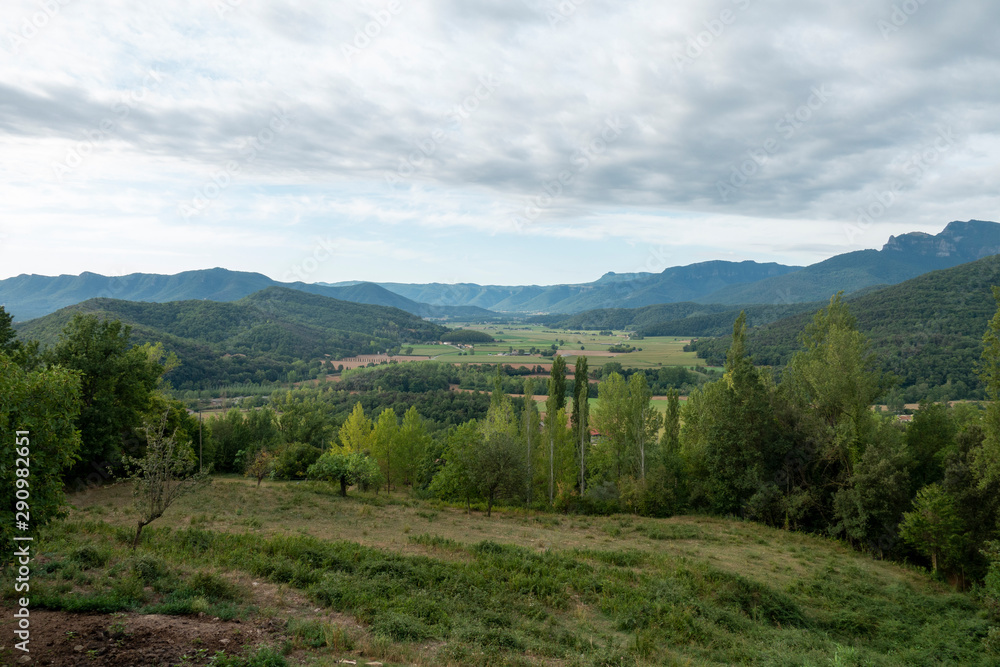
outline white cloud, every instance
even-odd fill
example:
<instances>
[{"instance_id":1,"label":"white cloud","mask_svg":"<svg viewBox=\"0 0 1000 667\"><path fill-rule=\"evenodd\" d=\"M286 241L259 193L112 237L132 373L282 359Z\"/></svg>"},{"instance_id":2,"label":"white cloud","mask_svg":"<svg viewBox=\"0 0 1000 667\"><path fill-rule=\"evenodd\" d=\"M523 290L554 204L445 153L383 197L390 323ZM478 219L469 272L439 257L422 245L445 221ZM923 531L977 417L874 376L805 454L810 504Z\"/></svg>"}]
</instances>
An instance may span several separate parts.
<instances>
[{"instance_id":1,"label":"white cloud","mask_svg":"<svg viewBox=\"0 0 1000 667\"><path fill-rule=\"evenodd\" d=\"M241 248L275 243L302 244L319 228L362 244L387 233L403 248L429 231L451 230L440 251L454 256L486 234L538 243L561 240L686 244L700 257L707 238L721 256L772 258L792 263L884 242L890 233L939 229L951 219L994 218L1000 198L994 187L1000 162L1000 49L994 35L1000 7L990 2L926 3L904 20L893 16L893 3L847 2L823 5L743 0L686 3L534 0L471 3L454 0L179 2L149 6L117 0L61 0L42 26L36 1L10 0L0 10L0 190L5 210L0 220L5 275L27 263L10 259L14 235L19 252L48 247L35 272L51 272L73 254L74 229L106 237L83 268L100 271L125 249L164 272L201 263L232 265L260 259L259 271L293 260L239 254ZM848 244L839 239L880 194L899 183L893 203ZM234 160L241 167L195 217L180 216L177 207L211 190L211 179ZM210 250L180 244L161 262L164 231L201 239L234 238ZM248 159L248 147L283 107L291 122ZM954 141L915 170L912 157L928 150L943 127ZM67 173L53 167L86 148L89 153ZM413 280L424 280L425 262L409 257ZM539 211L517 230L510 221L533 206ZM521 272L518 256L506 260L511 281ZM621 124L621 133L600 139L608 122Z\"/></svg>"}]
</instances>

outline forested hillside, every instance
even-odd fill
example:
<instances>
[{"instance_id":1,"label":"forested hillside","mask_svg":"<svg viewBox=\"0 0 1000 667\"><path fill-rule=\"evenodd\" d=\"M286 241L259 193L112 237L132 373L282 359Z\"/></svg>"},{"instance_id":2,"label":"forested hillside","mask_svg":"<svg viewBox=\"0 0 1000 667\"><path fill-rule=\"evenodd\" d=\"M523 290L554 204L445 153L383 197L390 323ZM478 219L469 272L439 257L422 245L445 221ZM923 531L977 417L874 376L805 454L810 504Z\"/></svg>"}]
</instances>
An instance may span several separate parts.
<instances>
[{"instance_id":1,"label":"forested hillside","mask_svg":"<svg viewBox=\"0 0 1000 667\"><path fill-rule=\"evenodd\" d=\"M271 287L235 302L187 301L164 303L144 303L107 299L93 299L18 326L19 337L53 345L75 312L94 314L104 319L117 319L132 327L132 338L135 343L162 342L166 350L176 354L181 363L164 377L177 389L193 389L219 384L285 380L290 369L317 366L324 360L396 349L404 342L421 342L439 339L448 329L397 309L342 301L285 288Z\"/></svg>"},{"instance_id":2,"label":"forested hillside","mask_svg":"<svg viewBox=\"0 0 1000 667\"><path fill-rule=\"evenodd\" d=\"M731 330L732 323L741 310L746 311L750 326L755 326L775 321L799 313L816 311L824 302L785 304L752 304L736 307L718 304L702 304L689 301L654 305L638 308L621 308L590 310L571 316L560 315L538 316L530 320L558 328L592 330L634 330L642 335L653 336L715 336L724 335Z\"/></svg>"},{"instance_id":3,"label":"forested hillside","mask_svg":"<svg viewBox=\"0 0 1000 667\"><path fill-rule=\"evenodd\" d=\"M904 388L915 387L913 398L923 398L918 392L943 385L947 385L948 398L981 397L981 384L974 370L982 352L982 332L996 307L989 288L1000 283L1000 256L992 256L978 261L924 275L847 301L861 331L870 338L871 346L884 370L896 374ZM811 317L811 313L804 313L749 330L748 349L757 364L783 366L799 346L799 334ZM731 340L728 336L694 343L698 354L713 364L721 364Z\"/></svg>"}]
</instances>

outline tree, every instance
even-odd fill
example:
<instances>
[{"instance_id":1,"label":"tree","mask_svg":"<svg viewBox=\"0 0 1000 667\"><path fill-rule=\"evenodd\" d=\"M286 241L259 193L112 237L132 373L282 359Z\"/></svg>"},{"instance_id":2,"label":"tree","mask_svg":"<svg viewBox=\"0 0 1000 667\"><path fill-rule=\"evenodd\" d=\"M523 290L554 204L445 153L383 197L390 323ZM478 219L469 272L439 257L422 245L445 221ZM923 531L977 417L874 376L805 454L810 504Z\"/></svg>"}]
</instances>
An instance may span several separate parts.
<instances>
[{"instance_id":1,"label":"tree","mask_svg":"<svg viewBox=\"0 0 1000 667\"><path fill-rule=\"evenodd\" d=\"M981 471L982 485L994 481L1000 481L1000 286L993 286L992 291L998 307L996 312L990 321L983 337L983 350L979 371L980 377L985 386L990 403L987 407L984 424L985 432L984 444L977 458L977 464Z\"/></svg>"},{"instance_id":2,"label":"tree","mask_svg":"<svg viewBox=\"0 0 1000 667\"><path fill-rule=\"evenodd\" d=\"M945 404L924 402L920 403L920 409L914 414L912 422L907 426L906 437L907 446L914 459L914 469L912 475L912 482L915 490L940 481L944 474L943 463L946 450L954 446L957 428L951 416L949 407Z\"/></svg>"},{"instance_id":3,"label":"tree","mask_svg":"<svg viewBox=\"0 0 1000 667\"><path fill-rule=\"evenodd\" d=\"M400 440L400 433L399 426L395 411L391 408L386 408L380 415L372 433L372 451L382 471L382 475L386 484L386 492L390 491L394 472L399 465L397 458Z\"/></svg>"},{"instance_id":4,"label":"tree","mask_svg":"<svg viewBox=\"0 0 1000 667\"><path fill-rule=\"evenodd\" d=\"M551 368L549 382L549 396L553 397L556 410L563 408L566 404L565 395L565 383L566 363L565 358L557 354L553 359L553 363Z\"/></svg>"},{"instance_id":5,"label":"tree","mask_svg":"<svg viewBox=\"0 0 1000 667\"><path fill-rule=\"evenodd\" d=\"M634 446L638 451L640 479L644 481L646 477L647 465L647 443L654 440L661 424L660 414L651 406L652 393L648 386L645 373L634 373L629 379L628 388L627 411L629 435L634 442Z\"/></svg>"},{"instance_id":6,"label":"tree","mask_svg":"<svg viewBox=\"0 0 1000 667\"><path fill-rule=\"evenodd\" d=\"M121 459L123 438L130 436L142 423L142 416L149 405L150 399L160 377L167 370L162 347L155 345L133 346L130 342L131 329L118 321L101 321L95 316L76 313L63 331L51 357L51 363L81 372L82 377L81 392L82 405L76 424L81 433L82 445L80 452L83 464L117 465Z\"/></svg>"},{"instance_id":7,"label":"tree","mask_svg":"<svg viewBox=\"0 0 1000 667\"><path fill-rule=\"evenodd\" d=\"M127 479L132 482L135 508L138 514L137 526L132 545L133 551L138 545L143 528L160 517L176 499L209 483L208 471L197 472L198 463L189 443L177 441L176 433L167 435L165 431L167 424L167 416L165 413L159 424L146 423L141 429L147 440L146 454L141 458L126 457L124 461Z\"/></svg>"},{"instance_id":8,"label":"tree","mask_svg":"<svg viewBox=\"0 0 1000 667\"><path fill-rule=\"evenodd\" d=\"M21 349L22 343L17 340L17 333L13 326L13 316L7 312L4 307L0 304L0 353L5 353L11 358Z\"/></svg>"},{"instance_id":9,"label":"tree","mask_svg":"<svg viewBox=\"0 0 1000 667\"><path fill-rule=\"evenodd\" d=\"M477 493L477 488L471 476L475 451L481 437L479 423L474 419L451 428L447 433L444 454L444 467L431 479L430 490L436 497L446 499L463 499L467 505L467 513L471 513L471 502Z\"/></svg>"},{"instance_id":10,"label":"tree","mask_svg":"<svg viewBox=\"0 0 1000 667\"><path fill-rule=\"evenodd\" d=\"M275 462L273 455L269 452L265 450L258 450L249 462L244 473L246 477L256 478L258 489L263 478L267 476L273 471Z\"/></svg>"},{"instance_id":11,"label":"tree","mask_svg":"<svg viewBox=\"0 0 1000 667\"><path fill-rule=\"evenodd\" d=\"M373 446L373 425L371 421L365 414L362 404L358 401L354 407L349 417L340 428L338 436L343 448L349 452L368 452Z\"/></svg>"},{"instance_id":12,"label":"tree","mask_svg":"<svg viewBox=\"0 0 1000 667\"><path fill-rule=\"evenodd\" d=\"M564 435L565 423L563 423L562 430L557 429L555 417L560 410L560 382L556 375L556 364L554 361L548 382L548 390L546 402L545 435L549 445L549 502L551 506L554 502L556 455L556 440Z\"/></svg>"},{"instance_id":13,"label":"tree","mask_svg":"<svg viewBox=\"0 0 1000 667\"><path fill-rule=\"evenodd\" d=\"M867 339L857 330L856 321L842 300L842 293L832 296L828 306L818 312L802 334L803 349L792 357L786 374L793 394L801 404L817 417L822 432L815 434L823 443L823 456L841 466L846 476L860 458L866 441L870 439L875 425L870 407L888 388L890 379L881 372L877 358L868 349Z\"/></svg>"},{"instance_id":14,"label":"tree","mask_svg":"<svg viewBox=\"0 0 1000 667\"><path fill-rule=\"evenodd\" d=\"M876 427L846 483L833 497L834 514L831 533L844 535L852 544L862 547L881 558L894 549L898 535L898 525L905 511L910 505L910 459L902 436L893 417L876 418Z\"/></svg>"},{"instance_id":15,"label":"tree","mask_svg":"<svg viewBox=\"0 0 1000 667\"><path fill-rule=\"evenodd\" d=\"M590 439L589 426L589 380L588 361L586 356L578 355L574 375L574 395L572 419L573 430L575 435L574 441L578 446L578 455L580 467L580 492L582 497L585 490L586 462L586 453L585 448Z\"/></svg>"},{"instance_id":16,"label":"tree","mask_svg":"<svg viewBox=\"0 0 1000 667\"><path fill-rule=\"evenodd\" d=\"M628 388L622 376L617 373L611 373L602 380L598 387L599 399L593 413L594 424L611 452L613 473L615 482L631 472L633 459L629 440L629 417Z\"/></svg>"},{"instance_id":17,"label":"tree","mask_svg":"<svg viewBox=\"0 0 1000 667\"><path fill-rule=\"evenodd\" d=\"M931 558L933 571L937 572L940 565L950 560L954 560L961 548L961 525L957 517L952 501L939 484L931 484L921 489L917 494L913 511L905 513L900 528L900 535L917 550Z\"/></svg>"},{"instance_id":18,"label":"tree","mask_svg":"<svg viewBox=\"0 0 1000 667\"><path fill-rule=\"evenodd\" d=\"M21 367L4 352L0 352L0 431L6 443L5 455L0 461L0 561L6 564L14 546L13 538L18 500L17 491L27 489L30 494L30 525L38 528L61 516L65 502L63 474L78 459L81 442L79 432L72 426L79 410L80 378L78 373L57 367L30 371ZM26 470L31 477L26 480L18 475L18 470ZM20 462L21 458L27 459L27 468Z\"/></svg>"},{"instance_id":19,"label":"tree","mask_svg":"<svg viewBox=\"0 0 1000 667\"><path fill-rule=\"evenodd\" d=\"M516 493L527 474L523 453L516 437L505 431L494 431L486 434L484 439L474 451L469 472L470 479L477 489L487 499L487 517L491 516L492 507L496 499L504 495Z\"/></svg>"},{"instance_id":20,"label":"tree","mask_svg":"<svg viewBox=\"0 0 1000 667\"><path fill-rule=\"evenodd\" d=\"M370 486L377 486L380 482L380 472L377 462L361 452L351 451L335 446L323 454L307 471L307 477L313 480L330 482L332 484L339 484L340 496L347 497L347 488L353 485Z\"/></svg>"},{"instance_id":21,"label":"tree","mask_svg":"<svg viewBox=\"0 0 1000 667\"><path fill-rule=\"evenodd\" d=\"M500 394L498 400L492 402L486 417L480 424L480 443L472 450L472 456L468 463L470 467L468 473L470 479L477 489L488 500L487 516L491 516L491 509L494 502L499 496L517 492L526 476L526 469L524 455L520 442L518 424L514 416L510 398L504 394Z\"/></svg>"},{"instance_id":22,"label":"tree","mask_svg":"<svg viewBox=\"0 0 1000 667\"><path fill-rule=\"evenodd\" d=\"M523 387L524 405L521 418L522 426L522 435L526 449L527 491L526 500L529 507L533 499L534 482L532 457L534 449L533 445L538 438L539 424L540 420L538 410L534 398L534 381L530 378L525 378Z\"/></svg>"},{"instance_id":23,"label":"tree","mask_svg":"<svg viewBox=\"0 0 1000 667\"><path fill-rule=\"evenodd\" d=\"M243 422L240 434L242 438L239 450L236 455L236 459L244 469L255 459L258 452L275 450L281 440L281 436L275 411L269 407L252 409L243 416Z\"/></svg>"},{"instance_id":24,"label":"tree","mask_svg":"<svg viewBox=\"0 0 1000 667\"><path fill-rule=\"evenodd\" d=\"M430 447L431 438L427 431L423 421L415 406L410 406L404 415L399 434L399 462L398 470L402 476L403 483L412 485L416 482L418 471L425 454Z\"/></svg>"},{"instance_id":25,"label":"tree","mask_svg":"<svg viewBox=\"0 0 1000 667\"><path fill-rule=\"evenodd\" d=\"M734 323L732 343L728 352L723 379L705 386L701 392L692 392L684 412L687 427L682 433L685 449L696 459L691 462L703 473L692 477L705 479L698 482L695 497L701 497L714 511L724 514L742 513L750 499L773 480L784 453L771 402L771 385L768 378L756 368L746 352L746 315L742 312Z\"/></svg>"},{"instance_id":26,"label":"tree","mask_svg":"<svg viewBox=\"0 0 1000 667\"><path fill-rule=\"evenodd\" d=\"M679 450L680 438L680 406L679 395L676 389L671 388L667 394L667 408L664 417L664 431L661 438L661 447L664 451L675 453Z\"/></svg>"}]
</instances>

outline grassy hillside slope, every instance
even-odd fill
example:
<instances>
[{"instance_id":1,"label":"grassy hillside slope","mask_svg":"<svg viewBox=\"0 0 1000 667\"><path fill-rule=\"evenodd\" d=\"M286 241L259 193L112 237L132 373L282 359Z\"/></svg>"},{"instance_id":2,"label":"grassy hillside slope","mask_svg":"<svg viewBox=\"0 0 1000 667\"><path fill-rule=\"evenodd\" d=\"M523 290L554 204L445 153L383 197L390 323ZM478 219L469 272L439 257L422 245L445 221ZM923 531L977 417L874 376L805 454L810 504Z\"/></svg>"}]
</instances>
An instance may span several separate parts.
<instances>
[{"instance_id":1,"label":"grassy hillside slope","mask_svg":"<svg viewBox=\"0 0 1000 667\"><path fill-rule=\"evenodd\" d=\"M996 665L985 641L991 621L972 596L957 593L920 571L869 559L836 542L735 521L692 516L664 519L530 515L511 510L492 517L396 496L353 494L344 500L325 484L265 482L259 489L243 479L217 478L211 487L178 502L149 532L134 557L127 548L131 527L128 489L118 485L73 496L76 508L66 522L53 526L37 544L44 564L32 582L36 608L79 612L124 613L119 622L130 627L139 623L138 611L185 615L196 628L241 618L251 646L266 640L278 648L270 665L293 664L332 665L343 659L417 665L621 665L704 664L797 665ZM261 617L270 618L270 629L261 633ZM80 650L100 650L96 638Z\"/></svg>"}]
</instances>

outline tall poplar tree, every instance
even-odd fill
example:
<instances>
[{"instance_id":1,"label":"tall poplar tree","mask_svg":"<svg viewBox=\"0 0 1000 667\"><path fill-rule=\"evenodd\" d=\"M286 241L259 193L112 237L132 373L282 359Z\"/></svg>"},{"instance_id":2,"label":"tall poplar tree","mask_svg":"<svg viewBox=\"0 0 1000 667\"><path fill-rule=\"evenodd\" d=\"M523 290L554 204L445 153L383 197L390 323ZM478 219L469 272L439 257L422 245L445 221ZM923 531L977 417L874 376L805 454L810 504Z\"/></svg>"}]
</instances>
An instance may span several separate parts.
<instances>
[{"instance_id":1,"label":"tall poplar tree","mask_svg":"<svg viewBox=\"0 0 1000 667\"><path fill-rule=\"evenodd\" d=\"M578 448L578 454L580 466L580 492L582 497L585 490L586 458L586 445L589 440L589 385L587 356L579 355L576 361L574 377L574 396L572 422L575 435L575 442Z\"/></svg>"},{"instance_id":2,"label":"tall poplar tree","mask_svg":"<svg viewBox=\"0 0 1000 667\"><path fill-rule=\"evenodd\" d=\"M555 404L556 410L564 408L566 403L565 396L566 390L565 383L566 363L565 358L560 355L556 355L553 360L549 381L549 396L555 398Z\"/></svg>"}]
</instances>

